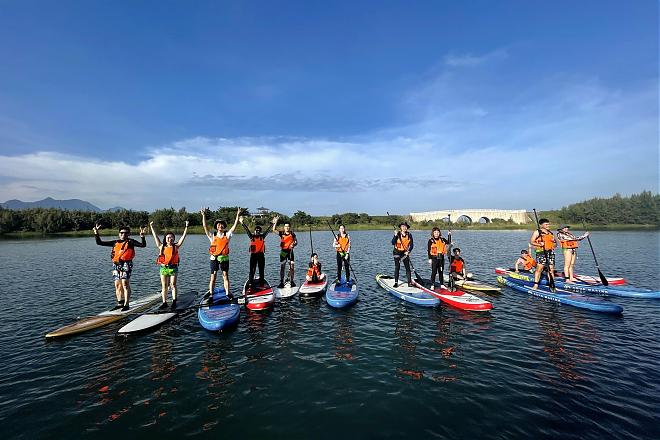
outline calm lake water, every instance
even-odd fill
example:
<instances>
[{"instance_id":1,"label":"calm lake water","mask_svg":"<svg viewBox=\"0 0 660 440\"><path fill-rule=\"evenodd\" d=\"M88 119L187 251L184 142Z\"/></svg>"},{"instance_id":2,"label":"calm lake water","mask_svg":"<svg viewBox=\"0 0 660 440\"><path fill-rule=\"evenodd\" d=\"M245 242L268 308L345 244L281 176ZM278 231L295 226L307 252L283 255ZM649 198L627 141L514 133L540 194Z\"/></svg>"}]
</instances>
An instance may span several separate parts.
<instances>
[{"instance_id":1,"label":"calm lake water","mask_svg":"<svg viewBox=\"0 0 660 440\"><path fill-rule=\"evenodd\" d=\"M488 296L495 308L488 314L471 314L443 306L427 309L399 301L377 286L374 275L393 272L389 231L353 231L353 266L360 281L360 301L349 310L332 310L322 301L281 300L270 313L243 313L237 329L220 334L203 331L193 311L149 334L128 338L114 336L125 321L63 340L45 341L44 334L79 317L97 314L114 304L109 248L96 247L93 237L45 240L0 241L1 292L0 297L0 424L3 438L178 438L200 434L216 438L534 438L593 439L613 438L660 439L660 301L615 298L625 309L622 317L607 316L546 302L506 288L499 294ZM594 232L592 238L602 270L609 276L624 276L634 287L660 288L658 232ZM511 265L530 235L522 231L456 231L454 239L462 249L470 271L483 280L494 282L493 267ZM202 236L189 236L182 250L179 289L205 291L208 279L207 240ZM138 249L132 281L134 296L159 291L155 246L149 236L147 249ZM247 276L247 236L238 234L232 241L230 276L235 291ZM314 232L313 243L331 277L335 270L331 232ZM430 274L425 258L427 231L412 231L416 241L413 260L420 274ZM266 274L271 284L278 281L277 238L267 238ZM310 251L309 233L298 233L298 277ZM587 243L579 250L578 273L596 274Z\"/></svg>"}]
</instances>

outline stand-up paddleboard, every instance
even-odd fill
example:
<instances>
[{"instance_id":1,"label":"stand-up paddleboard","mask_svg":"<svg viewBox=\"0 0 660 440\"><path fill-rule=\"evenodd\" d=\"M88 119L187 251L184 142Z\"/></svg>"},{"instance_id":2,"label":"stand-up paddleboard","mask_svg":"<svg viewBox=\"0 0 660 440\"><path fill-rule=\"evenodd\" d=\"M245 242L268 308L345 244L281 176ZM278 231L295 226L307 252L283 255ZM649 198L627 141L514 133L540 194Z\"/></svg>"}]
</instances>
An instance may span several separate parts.
<instances>
[{"instance_id":1,"label":"stand-up paddleboard","mask_svg":"<svg viewBox=\"0 0 660 440\"><path fill-rule=\"evenodd\" d=\"M430 288L430 280L414 280L413 283L415 287L439 299L443 302L458 309L472 311L488 311L492 309L492 306L491 302L478 297L472 294L459 290L452 291L446 288L437 287L433 288Z\"/></svg>"},{"instance_id":2,"label":"stand-up paddleboard","mask_svg":"<svg viewBox=\"0 0 660 440\"><path fill-rule=\"evenodd\" d=\"M220 331L224 329L232 327L238 324L240 316L240 311L241 307L237 304L231 301L227 296L223 287L216 287L210 299L208 293L202 298L198 312L198 319L203 328L210 331Z\"/></svg>"},{"instance_id":3,"label":"stand-up paddleboard","mask_svg":"<svg viewBox=\"0 0 660 440\"><path fill-rule=\"evenodd\" d=\"M147 309L160 300L161 296L160 292L137 299L132 300L129 304L129 310L125 311L118 309L105 311L95 316L83 318L78 320L72 324L60 328L45 335L46 338L53 338L73 335L104 326L122 319L126 317L140 312Z\"/></svg>"},{"instance_id":4,"label":"stand-up paddleboard","mask_svg":"<svg viewBox=\"0 0 660 440\"><path fill-rule=\"evenodd\" d=\"M468 279L462 280L454 280L454 285L464 290L468 290L480 292L501 292L501 287L500 287L483 282L472 279L471 280L469 276ZM449 281L449 275L444 276L445 285L447 285Z\"/></svg>"},{"instance_id":5,"label":"stand-up paddleboard","mask_svg":"<svg viewBox=\"0 0 660 440\"><path fill-rule=\"evenodd\" d=\"M122 327L116 332L120 335L128 335L134 333L143 332L154 329L165 323L189 308L195 299L197 292L191 291L189 292L177 295L177 300L174 308L170 307L163 310L159 310L143 314Z\"/></svg>"},{"instance_id":6,"label":"stand-up paddleboard","mask_svg":"<svg viewBox=\"0 0 660 440\"><path fill-rule=\"evenodd\" d=\"M497 281L506 285L520 292L527 293L550 301L596 312L612 314L621 314L623 309L620 305L603 300L598 298L586 296L570 292L558 288L553 294L547 286L541 286L537 289L525 286L512 280L508 277L498 276Z\"/></svg>"},{"instance_id":7,"label":"stand-up paddleboard","mask_svg":"<svg viewBox=\"0 0 660 440\"><path fill-rule=\"evenodd\" d=\"M600 278L596 276L580 275L575 275L575 278L579 281L583 283L595 285L602 285ZM626 280L621 277L605 277L609 285L621 285L626 284ZM499 268L495 268L495 273L503 276L507 276L511 273L516 273L514 268L507 269L497 267ZM517 274L529 276L528 281L533 281L534 272L520 270ZM555 281L560 280L564 280L563 274L558 271L554 271Z\"/></svg>"},{"instance_id":8,"label":"stand-up paddleboard","mask_svg":"<svg viewBox=\"0 0 660 440\"><path fill-rule=\"evenodd\" d=\"M321 297L326 290L328 282L327 280L328 276L324 274L323 280L314 283L309 281L305 281L299 290L299 296L302 298L317 298Z\"/></svg>"},{"instance_id":9,"label":"stand-up paddleboard","mask_svg":"<svg viewBox=\"0 0 660 440\"><path fill-rule=\"evenodd\" d=\"M381 274L376 274L376 280L379 285L393 295L405 301L421 306L434 307L438 305L440 301L437 297L414 286L410 287L406 282L400 282L397 287L394 287L394 278L390 276Z\"/></svg>"},{"instance_id":10,"label":"stand-up paddleboard","mask_svg":"<svg viewBox=\"0 0 660 440\"><path fill-rule=\"evenodd\" d=\"M615 296L631 298L650 299L660 299L660 291L655 291L648 289L644 289L618 285L612 286L596 285L579 282L569 283L555 279L555 286L560 289L575 293L596 295L605 296ZM534 282L529 280L528 276L513 272L508 274L508 278L512 281L524 285L528 287L533 286ZM543 277L538 285L547 285L547 280Z\"/></svg>"},{"instance_id":11,"label":"stand-up paddleboard","mask_svg":"<svg viewBox=\"0 0 660 440\"><path fill-rule=\"evenodd\" d=\"M275 298L288 298L293 296L298 292L300 287L297 285L293 287L291 286L291 282L288 278L284 284L284 288L275 287Z\"/></svg>"},{"instance_id":12,"label":"stand-up paddleboard","mask_svg":"<svg viewBox=\"0 0 660 440\"><path fill-rule=\"evenodd\" d=\"M244 294L246 308L253 311L259 311L271 308L275 300L275 294L268 282L264 281L264 284L258 284L256 290L251 286L248 280L245 284L243 290L243 296Z\"/></svg>"},{"instance_id":13,"label":"stand-up paddleboard","mask_svg":"<svg viewBox=\"0 0 660 440\"><path fill-rule=\"evenodd\" d=\"M325 297L326 301L329 306L336 308L344 308L356 303L358 296L358 286L356 280L350 280L346 283L346 279L342 276L341 280L337 280L329 285Z\"/></svg>"}]
</instances>

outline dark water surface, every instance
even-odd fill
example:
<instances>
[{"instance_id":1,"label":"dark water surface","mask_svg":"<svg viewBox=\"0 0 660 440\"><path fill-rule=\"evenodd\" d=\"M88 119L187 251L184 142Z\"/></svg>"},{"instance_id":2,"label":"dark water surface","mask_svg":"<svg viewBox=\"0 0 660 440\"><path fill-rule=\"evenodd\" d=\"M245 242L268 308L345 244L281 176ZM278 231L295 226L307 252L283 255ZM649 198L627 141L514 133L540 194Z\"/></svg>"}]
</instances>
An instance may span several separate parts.
<instances>
[{"instance_id":1,"label":"dark water surface","mask_svg":"<svg viewBox=\"0 0 660 440\"><path fill-rule=\"evenodd\" d=\"M201 434L215 438L532 438L660 438L660 301L614 298L625 309L622 317L605 316L547 302L508 289L489 297L495 308L488 314L470 314L443 306L431 310L401 302L377 286L374 274L393 270L388 231L353 232L353 264L360 282L360 302L344 312L331 309L323 301L301 302L297 297L280 301L272 311L260 314L242 312L240 325L229 333L215 334L201 329L194 311L150 334L125 339L114 334L126 321L63 340L45 341L44 334L79 317L96 314L114 304L108 249L96 246L92 237L29 241L0 241L1 290L0 295L0 424L3 438L177 438ZM608 276L624 276L635 287L660 288L658 232L597 232L592 235L601 266ZM483 280L494 281L493 267L510 264L525 245L530 233L513 231L457 231L455 237L472 272ZM183 246L179 288L205 291L208 275L207 242L204 236L190 236ZM149 236L147 249L138 249L132 284L136 296L159 290L155 248ZM235 290L247 276L247 237L239 234L232 241L230 276ZM335 272L330 232L314 232L314 245L329 273ZM415 231L414 261L420 273L429 274L424 254L427 232ZM267 238L267 280L277 282L277 238ZM586 242L578 261L578 273L596 273ZM298 275L309 252L309 234L299 232Z\"/></svg>"}]
</instances>

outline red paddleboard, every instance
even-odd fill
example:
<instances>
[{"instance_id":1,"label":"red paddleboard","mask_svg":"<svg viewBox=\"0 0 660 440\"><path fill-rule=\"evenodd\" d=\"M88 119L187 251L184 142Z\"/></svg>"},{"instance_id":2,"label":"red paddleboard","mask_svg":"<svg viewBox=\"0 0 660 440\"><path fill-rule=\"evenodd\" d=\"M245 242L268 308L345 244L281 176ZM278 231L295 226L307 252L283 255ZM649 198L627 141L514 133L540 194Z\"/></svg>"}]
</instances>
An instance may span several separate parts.
<instances>
[{"instance_id":1,"label":"red paddleboard","mask_svg":"<svg viewBox=\"0 0 660 440\"><path fill-rule=\"evenodd\" d=\"M275 301L275 295L271 286L265 280L263 284L259 284L254 290L248 280L244 286L243 290L243 294L245 297L245 304L247 309L255 311L265 310L271 308Z\"/></svg>"}]
</instances>

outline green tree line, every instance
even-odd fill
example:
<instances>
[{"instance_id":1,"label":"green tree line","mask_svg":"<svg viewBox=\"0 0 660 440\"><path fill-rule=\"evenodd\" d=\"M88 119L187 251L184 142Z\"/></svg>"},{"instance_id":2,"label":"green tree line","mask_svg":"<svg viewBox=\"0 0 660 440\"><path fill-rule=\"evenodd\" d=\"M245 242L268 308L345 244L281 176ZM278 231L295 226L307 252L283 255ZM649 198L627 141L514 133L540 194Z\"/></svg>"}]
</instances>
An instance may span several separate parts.
<instances>
[{"instance_id":1,"label":"green tree line","mask_svg":"<svg viewBox=\"0 0 660 440\"><path fill-rule=\"evenodd\" d=\"M558 213L559 219L566 223L579 223L583 221L589 224L599 225L614 224L642 224L660 226L660 195L653 194L649 191L644 191L638 194L634 194L629 197L623 197L618 193L609 198L595 198L563 207Z\"/></svg>"}]
</instances>

